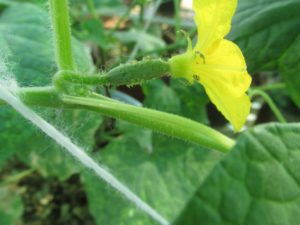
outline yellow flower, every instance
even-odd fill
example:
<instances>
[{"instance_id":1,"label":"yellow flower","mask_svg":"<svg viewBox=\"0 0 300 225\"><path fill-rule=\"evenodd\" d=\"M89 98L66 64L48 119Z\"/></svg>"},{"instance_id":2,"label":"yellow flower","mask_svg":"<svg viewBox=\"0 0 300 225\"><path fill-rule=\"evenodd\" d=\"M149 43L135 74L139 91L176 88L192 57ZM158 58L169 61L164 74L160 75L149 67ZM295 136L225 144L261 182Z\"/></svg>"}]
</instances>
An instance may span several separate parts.
<instances>
[{"instance_id":1,"label":"yellow flower","mask_svg":"<svg viewBox=\"0 0 300 225\"><path fill-rule=\"evenodd\" d=\"M191 84L195 80L203 85L208 96L218 109L233 126L235 131L239 131L244 124L249 113L251 104L249 97L245 94L251 83L251 78L247 72L244 58L238 46L232 42L224 39L230 30L231 22L237 4L237 0L194 0L193 7L195 14L194 19L197 25L198 35L198 41L193 49L191 41L188 37L188 48L186 53L172 57L169 61L172 75L176 77L185 77Z\"/></svg>"}]
</instances>

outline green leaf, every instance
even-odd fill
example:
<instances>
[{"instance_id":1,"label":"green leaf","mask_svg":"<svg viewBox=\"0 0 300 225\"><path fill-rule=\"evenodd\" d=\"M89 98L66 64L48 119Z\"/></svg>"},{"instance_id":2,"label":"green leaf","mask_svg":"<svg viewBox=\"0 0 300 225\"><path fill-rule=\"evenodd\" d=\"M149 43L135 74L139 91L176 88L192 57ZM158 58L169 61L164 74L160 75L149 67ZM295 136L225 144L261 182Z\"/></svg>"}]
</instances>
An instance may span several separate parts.
<instances>
[{"instance_id":1,"label":"green leaf","mask_svg":"<svg viewBox=\"0 0 300 225\"><path fill-rule=\"evenodd\" d=\"M174 219L195 190L213 167L223 155L217 152L202 149L199 147L155 134L153 134L152 140L153 150L150 152L141 146L139 140L145 138L145 134L141 132L137 135L140 128L127 124L130 128L122 131L122 135L114 139L106 148L102 149L100 154L94 156L102 164L106 167L118 178L146 202L168 219ZM87 193L90 209L98 225L99 224L113 225L118 224L153 225L154 221L130 203L122 196L96 177L90 174L85 174L84 181Z\"/></svg>"},{"instance_id":2,"label":"green leaf","mask_svg":"<svg viewBox=\"0 0 300 225\"><path fill-rule=\"evenodd\" d=\"M162 80L154 80L156 81L151 81L142 86L143 87L143 91L147 97L145 101L144 102L145 106L146 106L153 109L160 110L172 113L179 114L180 110L180 101L173 89L172 89L161 81Z\"/></svg>"},{"instance_id":3,"label":"green leaf","mask_svg":"<svg viewBox=\"0 0 300 225\"><path fill-rule=\"evenodd\" d=\"M24 86L41 85L50 85L52 77L56 70L50 30L49 29L49 17L47 12L37 6L30 4L16 4L7 8L0 17L0 37L1 55L5 55L5 59L9 69L20 85ZM0 138L1 142L0 151L0 165L8 158L17 153L20 159L34 168L44 175L53 175L57 176L61 179L65 179L71 174L79 170L80 166L60 149L56 144L26 121L13 110L7 107L0 107ZM64 131L74 137L79 137L78 143L86 149L92 149L94 142L94 133L101 121L101 117L99 115L78 110L67 110L63 111L57 110L34 108L37 112L60 129L66 127ZM73 46L78 68L84 72L93 70L92 62L87 49L80 43L73 38Z\"/></svg>"},{"instance_id":4,"label":"green leaf","mask_svg":"<svg viewBox=\"0 0 300 225\"><path fill-rule=\"evenodd\" d=\"M108 8L115 7L119 6L123 4L124 4L122 0L93 0L95 6L100 8L103 7L110 7ZM70 3L73 4L86 4L87 1L85 0L70 0Z\"/></svg>"},{"instance_id":5,"label":"green leaf","mask_svg":"<svg viewBox=\"0 0 300 225\"><path fill-rule=\"evenodd\" d=\"M299 62L300 58L300 34L298 37L290 47L285 53L283 56L280 61L280 71L287 86L288 91L296 105L300 108L300 76L299 78L300 70L300 66Z\"/></svg>"},{"instance_id":6,"label":"green leaf","mask_svg":"<svg viewBox=\"0 0 300 225\"><path fill-rule=\"evenodd\" d=\"M89 41L90 42L95 43L101 48L106 50L112 46L109 46L110 43L108 42L102 22L98 19L91 19L86 21L81 24L81 29L82 31L78 34L81 39L85 41Z\"/></svg>"},{"instance_id":7,"label":"green leaf","mask_svg":"<svg viewBox=\"0 0 300 225\"><path fill-rule=\"evenodd\" d=\"M283 225L294 225L299 223L300 219L300 176L299 172L300 166L300 144L299 140L300 130L300 124L292 124L286 125L270 124L266 126L261 126L245 133L239 138L238 142L230 154L225 157L211 172L211 173L201 185L196 193L173 224L175 225L196 224L200 221L204 225L212 224L216 225L221 224L228 224Z\"/></svg>"},{"instance_id":8,"label":"green leaf","mask_svg":"<svg viewBox=\"0 0 300 225\"><path fill-rule=\"evenodd\" d=\"M273 0L240 0L238 8L232 24L232 29L229 38L238 44L241 48L246 58L249 70L252 72L256 72L262 70L276 69L280 58L291 45L299 34L300 20L299 7L300 9L300 0L287 0L283 1Z\"/></svg>"},{"instance_id":9,"label":"green leaf","mask_svg":"<svg viewBox=\"0 0 300 225\"><path fill-rule=\"evenodd\" d=\"M204 90L201 85L197 84L189 85L182 80L178 79L171 79L169 87L163 81L159 80L150 81L142 86L144 92L147 97L144 103L147 107L168 112L178 114L189 118L203 123L208 123L208 120L206 110L206 106L209 102Z\"/></svg>"},{"instance_id":10,"label":"green leaf","mask_svg":"<svg viewBox=\"0 0 300 225\"><path fill-rule=\"evenodd\" d=\"M45 0L0 0L0 4L11 5L21 3L30 3L45 7L46 5L46 4Z\"/></svg>"},{"instance_id":11,"label":"green leaf","mask_svg":"<svg viewBox=\"0 0 300 225\"><path fill-rule=\"evenodd\" d=\"M23 213L24 208L21 197L16 189L16 188L8 186L0 186L0 224L3 225L12 225L19 224L20 222L21 217Z\"/></svg>"},{"instance_id":12,"label":"green leaf","mask_svg":"<svg viewBox=\"0 0 300 225\"><path fill-rule=\"evenodd\" d=\"M171 85L170 85L173 90L180 99L180 106L181 112L180 114L191 119L207 124L208 122L206 107L209 102L208 98L205 92L203 87L199 84L197 83L192 84L194 85L189 85L183 82L182 80L178 79L171 79Z\"/></svg>"}]
</instances>

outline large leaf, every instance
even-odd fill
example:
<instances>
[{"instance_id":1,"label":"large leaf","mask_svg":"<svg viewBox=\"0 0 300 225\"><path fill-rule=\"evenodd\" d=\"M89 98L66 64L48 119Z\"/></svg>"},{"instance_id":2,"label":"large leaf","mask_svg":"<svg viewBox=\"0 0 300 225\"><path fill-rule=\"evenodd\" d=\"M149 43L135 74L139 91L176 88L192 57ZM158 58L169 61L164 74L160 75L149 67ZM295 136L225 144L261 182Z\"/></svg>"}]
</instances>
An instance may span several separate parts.
<instances>
[{"instance_id":1,"label":"large leaf","mask_svg":"<svg viewBox=\"0 0 300 225\"><path fill-rule=\"evenodd\" d=\"M5 55L5 60L8 66L8 70L12 72L19 84L23 86L42 85L50 84L52 76L56 71L56 67L54 61L54 56L49 25L49 16L46 11L32 4L16 4L7 8L0 17L0 41L1 55ZM56 175L63 179L67 177L72 173L78 170L77 164L64 153L56 144L27 122L11 109L3 106L0 110L0 138L1 142L0 151L0 165L17 151L20 159L37 169L45 175ZM80 138L78 141L82 146L88 149L93 146L93 133L102 119L96 114L75 110L62 111L58 110L44 110L36 108L36 110L48 120L59 128L64 127L65 133L72 135L72 137ZM92 64L87 49L73 38L75 56L78 68L82 71L88 71L93 69Z\"/></svg>"},{"instance_id":2,"label":"large leaf","mask_svg":"<svg viewBox=\"0 0 300 225\"><path fill-rule=\"evenodd\" d=\"M239 0L239 6L233 21L232 30L229 38L238 43L246 57L248 68L252 71L259 71L265 69L276 69L280 58L291 45L299 34L300 20L299 7L300 9L300 0L286 0L282 1L276 0Z\"/></svg>"},{"instance_id":3,"label":"large leaf","mask_svg":"<svg viewBox=\"0 0 300 225\"><path fill-rule=\"evenodd\" d=\"M180 211L197 187L204 179L210 171L223 155L219 153L203 149L200 147L188 144L184 142L154 134L152 140L153 148L152 153L141 147L139 140L144 138L144 133L140 132L140 128L126 123L120 125L124 134L115 139L104 149L101 152L96 158L135 193L164 216L168 219L172 220ZM155 224L154 221L133 205L125 198L103 182L99 181L97 177L87 174L84 179L91 212L99 225L103 224L110 225L121 224L150 225Z\"/></svg>"},{"instance_id":4,"label":"large leaf","mask_svg":"<svg viewBox=\"0 0 300 225\"><path fill-rule=\"evenodd\" d=\"M290 47L283 56L280 61L280 70L283 77L287 85L288 90L292 98L299 108L300 108L300 62L299 64L300 58L300 33L298 37L295 41Z\"/></svg>"},{"instance_id":5,"label":"large leaf","mask_svg":"<svg viewBox=\"0 0 300 225\"><path fill-rule=\"evenodd\" d=\"M181 214L173 224L180 225L192 224L213 225L229 224L236 225L296 225L300 223L300 143L299 139L300 133L300 124L286 125L269 124L271 125L258 127L242 135L231 153L220 162L212 171L187 205Z\"/></svg>"},{"instance_id":6,"label":"large leaf","mask_svg":"<svg viewBox=\"0 0 300 225\"><path fill-rule=\"evenodd\" d=\"M246 57L246 59L250 72L258 72L262 70L280 70L283 77L288 87L288 92L298 107L300 107L300 80L298 79L300 71L298 64L300 60L300 56L299 52L300 46L299 36L300 18L299 10L300 6L300 0L287 0L283 1L273 0L240 0L238 9L233 21L232 31L228 37L235 41L241 48Z\"/></svg>"}]
</instances>

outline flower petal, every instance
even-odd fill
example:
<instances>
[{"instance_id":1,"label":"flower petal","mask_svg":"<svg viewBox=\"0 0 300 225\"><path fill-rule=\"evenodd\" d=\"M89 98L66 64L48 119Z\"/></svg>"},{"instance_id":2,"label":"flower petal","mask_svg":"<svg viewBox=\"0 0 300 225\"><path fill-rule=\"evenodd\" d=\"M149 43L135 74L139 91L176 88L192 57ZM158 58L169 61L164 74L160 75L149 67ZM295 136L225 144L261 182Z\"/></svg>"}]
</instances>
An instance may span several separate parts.
<instances>
[{"instance_id":1,"label":"flower petal","mask_svg":"<svg viewBox=\"0 0 300 225\"><path fill-rule=\"evenodd\" d=\"M237 97L239 97L245 93L249 87L251 83L251 78L246 69L246 64L243 56L238 46L231 42L227 40L222 40L214 47L214 51L210 54L205 56L205 64L197 64L196 62L193 68L193 73L198 74L200 78L200 83L202 83L202 78L207 77L211 80L216 83L222 83L223 87L227 89L227 93L228 92Z\"/></svg>"},{"instance_id":2,"label":"flower petal","mask_svg":"<svg viewBox=\"0 0 300 225\"><path fill-rule=\"evenodd\" d=\"M250 111L250 107L251 105L249 97L245 94L251 83L251 78L246 69L246 64L243 56L238 46L227 40L222 40L215 44L211 53L205 56L205 64L194 65L193 72L199 75L199 81L204 87L209 97L219 110L232 124L235 130L238 131L243 126Z\"/></svg>"},{"instance_id":3,"label":"flower petal","mask_svg":"<svg viewBox=\"0 0 300 225\"><path fill-rule=\"evenodd\" d=\"M198 41L196 45L196 49L198 49L201 53L206 54L209 49L214 43L216 41L223 39L227 34L230 30L232 18L237 5L237 0L193 0L193 7L195 15L194 19L197 25L198 33Z\"/></svg>"},{"instance_id":4,"label":"flower petal","mask_svg":"<svg viewBox=\"0 0 300 225\"><path fill-rule=\"evenodd\" d=\"M247 117L249 114L251 105L250 98L245 94L239 97L230 94L222 85L216 84L210 81L211 80L206 80L204 86L207 94L211 100L216 106L217 108L233 126L236 132L240 130L243 126L246 121Z\"/></svg>"}]
</instances>

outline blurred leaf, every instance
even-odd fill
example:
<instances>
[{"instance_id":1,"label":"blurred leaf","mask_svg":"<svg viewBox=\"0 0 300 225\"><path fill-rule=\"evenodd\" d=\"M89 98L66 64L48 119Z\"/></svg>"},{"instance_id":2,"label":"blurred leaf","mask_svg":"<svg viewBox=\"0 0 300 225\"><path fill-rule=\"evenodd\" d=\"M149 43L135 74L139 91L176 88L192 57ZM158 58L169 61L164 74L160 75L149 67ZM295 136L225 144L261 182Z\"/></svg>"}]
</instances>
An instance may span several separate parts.
<instances>
[{"instance_id":1,"label":"blurred leaf","mask_svg":"<svg viewBox=\"0 0 300 225\"><path fill-rule=\"evenodd\" d=\"M17 3L29 3L39 5L47 5L47 1L43 0L11 0L9 1L13 1Z\"/></svg>"},{"instance_id":2,"label":"blurred leaf","mask_svg":"<svg viewBox=\"0 0 300 225\"><path fill-rule=\"evenodd\" d=\"M21 197L20 196L15 188L8 186L0 186L0 224L3 225L14 225L18 224L18 223L21 218L24 209Z\"/></svg>"},{"instance_id":3,"label":"blurred leaf","mask_svg":"<svg viewBox=\"0 0 300 225\"><path fill-rule=\"evenodd\" d=\"M253 72L264 70L272 70L277 68L279 59L293 43L295 39L299 34L300 20L299 7L300 9L300 0L287 0L283 1L273 0L239 0L239 5L233 21L232 28L229 38L237 43L241 48L246 58L249 70Z\"/></svg>"},{"instance_id":4,"label":"blurred leaf","mask_svg":"<svg viewBox=\"0 0 300 225\"><path fill-rule=\"evenodd\" d=\"M82 31L83 32L79 33L80 38L86 41L93 42L91 43L96 43L99 47L103 49L107 49L111 46L108 45L110 44L107 39L105 32L105 30L102 23L99 19L91 19L82 23L81 26Z\"/></svg>"},{"instance_id":5,"label":"blurred leaf","mask_svg":"<svg viewBox=\"0 0 300 225\"><path fill-rule=\"evenodd\" d=\"M0 5L6 5L4 6L9 5L10 5L14 2L10 0L0 0Z\"/></svg>"},{"instance_id":6,"label":"blurred leaf","mask_svg":"<svg viewBox=\"0 0 300 225\"><path fill-rule=\"evenodd\" d=\"M21 3L30 3L35 4L41 6L46 6L46 1L44 0L0 0L0 4L9 5L11 5Z\"/></svg>"},{"instance_id":7,"label":"blurred leaf","mask_svg":"<svg viewBox=\"0 0 300 225\"><path fill-rule=\"evenodd\" d=\"M124 4L123 0L93 0L96 11L99 16L109 16L107 17L115 16L119 16L123 15L127 8L126 4ZM89 8L88 5L88 0L69 0L71 12L70 11L71 15L75 16L75 19L79 19L77 18L80 17L86 18L87 14L89 15L91 13Z\"/></svg>"},{"instance_id":8,"label":"blurred leaf","mask_svg":"<svg viewBox=\"0 0 300 225\"><path fill-rule=\"evenodd\" d=\"M142 86L144 92L147 97L144 103L146 106L155 109L173 113L178 114L203 123L208 123L207 113L206 110L206 106L209 102L204 90L201 85L197 84L190 85L179 79L170 79L170 87L160 80L151 81L147 83Z\"/></svg>"},{"instance_id":9,"label":"blurred leaf","mask_svg":"<svg viewBox=\"0 0 300 225\"><path fill-rule=\"evenodd\" d=\"M32 4L17 4L6 9L0 18L0 46L6 56L6 61L10 71L12 71L20 85L24 86L39 85L50 85L52 76L56 71L52 44L51 35L49 28L49 17L46 11ZM0 164L17 152L20 159L39 171L44 175L56 175L61 179L65 179L71 174L78 171L79 167L72 158L67 155L51 140L36 129L13 110L7 107L0 107L0 138L1 142L0 151ZM67 110L63 111L48 109L42 109L36 108L36 110L57 127L66 127L65 131L73 137L79 138L79 144L88 150L93 146L93 134L101 120L99 115L78 110ZM84 46L74 39L74 50L78 67L82 71L91 71L93 68L90 57Z\"/></svg>"},{"instance_id":10,"label":"blurred leaf","mask_svg":"<svg viewBox=\"0 0 300 225\"><path fill-rule=\"evenodd\" d=\"M114 9L125 7L123 6L125 5L123 0L93 0L94 2L94 4L97 9L97 10L104 11L102 10L106 11L106 10L110 11L114 11ZM85 1L87 0L83 0Z\"/></svg>"},{"instance_id":11,"label":"blurred leaf","mask_svg":"<svg viewBox=\"0 0 300 225\"><path fill-rule=\"evenodd\" d=\"M147 97L145 101L144 102L145 106L146 106L153 109L160 110L177 114L179 114L180 110L180 100L176 94L174 90L165 84L160 80L154 80L156 81L151 81L143 85L143 91Z\"/></svg>"},{"instance_id":12,"label":"blurred leaf","mask_svg":"<svg viewBox=\"0 0 300 225\"><path fill-rule=\"evenodd\" d=\"M207 124L208 122L207 114L206 110L206 106L209 102L208 98L205 92L203 87L199 84L197 83L192 84L194 85L189 85L183 82L182 80L178 79L171 79L171 87L176 94L180 100L180 107L181 111L180 115L182 115L191 119Z\"/></svg>"},{"instance_id":13,"label":"blurred leaf","mask_svg":"<svg viewBox=\"0 0 300 225\"><path fill-rule=\"evenodd\" d=\"M265 126L261 126L245 133L239 138L238 142L230 154L220 161L201 185L195 195L186 206L184 210L173 224L180 225L197 224L200 220L202 224L212 224L217 225L229 224L282 225L295 225L299 223L300 219L300 176L299 172L300 166L300 144L299 140L300 130L300 124L278 125L280 124L272 124Z\"/></svg>"},{"instance_id":14,"label":"blurred leaf","mask_svg":"<svg viewBox=\"0 0 300 225\"><path fill-rule=\"evenodd\" d=\"M165 47L165 44L163 40L159 37L157 37L139 30L132 29L128 31L119 31L114 33L115 37L121 42L119 43L128 44L136 44L138 41L141 50L145 52L159 48Z\"/></svg>"},{"instance_id":15,"label":"blurred leaf","mask_svg":"<svg viewBox=\"0 0 300 225\"><path fill-rule=\"evenodd\" d=\"M93 0L94 3L96 7L106 6L109 7L120 6L118 5L124 4L122 0ZM69 1L73 4L84 3L86 4L86 0L71 0Z\"/></svg>"},{"instance_id":16,"label":"blurred leaf","mask_svg":"<svg viewBox=\"0 0 300 225\"><path fill-rule=\"evenodd\" d=\"M148 136L142 132L137 133L141 128L134 128L133 125L127 124L127 128L120 137L114 139L106 148L102 150L99 156L94 156L117 177L135 193L164 216L168 219L172 220L177 215L194 192L196 187L203 181L210 170L223 155L219 153L202 149L200 147L192 145L173 139L154 134L152 139L153 147L152 153L141 147L140 141ZM155 222L130 203L122 196L96 177L87 173L84 177L87 194L91 212L96 220L97 224L114 225L132 224L139 225L151 225Z\"/></svg>"},{"instance_id":17,"label":"blurred leaf","mask_svg":"<svg viewBox=\"0 0 300 225\"><path fill-rule=\"evenodd\" d=\"M290 47L291 48L287 49L280 61L280 70L283 77L287 86L288 91L296 105L300 108L300 55L300 34L298 37Z\"/></svg>"}]
</instances>

